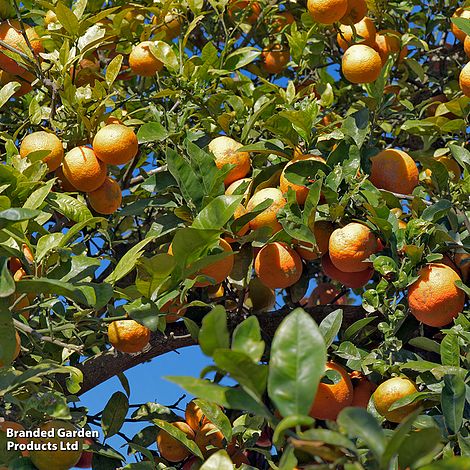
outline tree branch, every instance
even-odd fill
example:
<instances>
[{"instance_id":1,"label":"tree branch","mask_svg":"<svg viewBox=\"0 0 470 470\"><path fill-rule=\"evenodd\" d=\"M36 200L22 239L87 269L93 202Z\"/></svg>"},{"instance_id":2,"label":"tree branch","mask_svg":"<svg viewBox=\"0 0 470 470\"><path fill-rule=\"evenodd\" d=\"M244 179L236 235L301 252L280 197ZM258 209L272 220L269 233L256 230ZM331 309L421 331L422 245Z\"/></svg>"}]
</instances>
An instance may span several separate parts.
<instances>
[{"instance_id":1,"label":"tree branch","mask_svg":"<svg viewBox=\"0 0 470 470\"><path fill-rule=\"evenodd\" d=\"M111 350L104 352L92 357L80 364L75 366L82 371L84 380L78 396L90 390L116 375L154 358L179 349L197 344L188 333L183 321L168 325L165 334L159 333L153 334L149 345L142 353L134 354L126 354ZM365 316L366 312L359 306L350 306L325 305L305 309L319 323L330 313L340 307L343 311L343 319L342 330L346 329L357 320ZM257 316L264 337L272 339L277 328L281 322L292 309L285 307L277 311L258 314ZM231 331L245 318L239 315L235 315L229 318L229 327Z\"/></svg>"}]
</instances>

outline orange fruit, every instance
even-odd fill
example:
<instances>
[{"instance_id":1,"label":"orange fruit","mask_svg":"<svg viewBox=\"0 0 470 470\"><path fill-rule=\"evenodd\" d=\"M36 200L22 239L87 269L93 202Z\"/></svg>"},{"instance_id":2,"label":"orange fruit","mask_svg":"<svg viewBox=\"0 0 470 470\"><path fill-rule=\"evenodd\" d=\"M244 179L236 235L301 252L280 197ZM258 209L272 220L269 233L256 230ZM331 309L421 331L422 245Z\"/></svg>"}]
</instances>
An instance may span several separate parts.
<instances>
[{"instance_id":1,"label":"orange fruit","mask_svg":"<svg viewBox=\"0 0 470 470\"><path fill-rule=\"evenodd\" d=\"M407 195L411 194L419 182L419 173L414 161L406 152L396 149L388 149L383 151L371 158L372 166L371 171L370 180L377 188L389 191Z\"/></svg>"},{"instance_id":2,"label":"orange fruit","mask_svg":"<svg viewBox=\"0 0 470 470\"><path fill-rule=\"evenodd\" d=\"M362 20L367 13L368 9L367 4L365 0L348 0L347 10L343 17L339 21L343 24L355 24Z\"/></svg>"},{"instance_id":3,"label":"orange fruit","mask_svg":"<svg viewBox=\"0 0 470 470\"><path fill-rule=\"evenodd\" d=\"M272 26L275 32L280 32L287 26L295 22L295 18L293 14L291 12L287 11L282 11L277 13L275 18L272 23Z\"/></svg>"},{"instance_id":4,"label":"orange fruit","mask_svg":"<svg viewBox=\"0 0 470 470\"><path fill-rule=\"evenodd\" d=\"M185 419L187 424L191 427L193 431L197 432L201 427L209 422L209 421L204 414L199 406L192 400L187 405L185 411Z\"/></svg>"},{"instance_id":5,"label":"orange fruit","mask_svg":"<svg viewBox=\"0 0 470 470\"><path fill-rule=\"evenodd\" d=\"M300 206L304 204L309 192L309 188L305 186L295 184L289 181L285 175L285 172L288 167L294 163L304 160L319 161L323 163L326 163L322 157L310 154L306 154L299 157L296 157L289 162L284 168L281 174L280 179L280 188L283 194L287 193L289 188L295 191L297 201Z\"/></svg>"},{"instance_id":6,"label":"orange fruit","mask_svg":"<svg viewBox=\"0 0 470 470\"><path fill-rule=\"evenodd\" d=\"M227 136L219 136L211 141L208 146L209 151L214 155L217 168L221 169L227 164L234 165L234 166L225 177L224 182L225 186L228 186L232 183L244 177L249 173L251 168L250 159L250 153L237 150L244 145Z\"/></svg>"},{"instance_id":7,"label":"orange fruit","mask_svg":"<svg viewBox=\"0 0 470 470\"><path fill-rule=\"evenodd\" d=\"M243 193L244 197L242 201L246 201L244 200L249 197L250 192L251 188L249 183L251 182L251 178L242 178L240 179L235 181L229 185L225 191L226 196L227 195L234 195L237 190L241 185L246 183L246 188Z\"/></svg>"},{"instance_id":8,"label":"orange fruit","mask_svg":"<svg viewBox=\"0 0 470 470\"><path fill-rule=\"evenodd\" d=\"M107 165L96 157L92 148L81 146L73 149L66 154L62 166L62 170L65 177L73 187L80 191L91 192L99 188L105 182L107 175Z\"/></svg>"},{"instance_id":9,"label":"orange fruit","mask_svg":"<svg viewBox=\"0 0 470 470\"><path fill-rule=\"evenodd\" d=\"M170 462L179 462L184 460L192 454L182 443L163 430L160 430L157 436L156 442L161 456ZM184 422L174 422L170 424L184 433L189 440L194 440L194 432L188 424Z\"/></svg>"},{"instance_id":10,"label":"orange fruit","mask_svg":"<svg viewBox=\"0 0 470 470\"><path fill-rule=\"evenodd\" d=\"M341 293L338 289L330 283L319 283L312 292L308 302L308 306L325 305L329 304ZM345 302L344 295L334 303L337 304L344 304Z\"/></svg>"},{"instance_id":11,"label":"orange fruit","mask_svg":"<svg viewBox=\"0 0 470 470\"><path fill-rule=\"evenodd\" d=\"M450 172L454 175L450 177L454 182L459 181L460 178L462 173L461 169L458 163L452 158L448 156L444 155L442 156L436 157L436 160L443 164L449 172Z\"/></svg>"},{"instance_id":12,"label":"orange fruit","mask_svg":"<svg viewBox=\"0 0 470 470\"><path fill-rule=\"evenodd\" d=\"M332 24L340 20L344 16L346 15L348 8L348 0L308 0L307 5L308 10L311 16L316 22L324 24Z\"/></svg>"},{"instance_id":13,"label":"orange fruit","mask_svg":"<svg viewBox=\"0 0 470 470\"><path fill-rule=\"evenodd\" d=\"M0 431L6 433L8 429L11 429L15 431L24 431L24 427L20 424L12 421L3 420L5 421L0 421ZM19 437L15 438L11 438L11 440L13 440L19 444L23 444L27 445L29 441L27 438L22 438ZM29 453L26 449L25 451L21 451L22 455L28 457Z\"/></svg>"},{"instance_id":14,"label":"orange fruit","mask_svg":"<svg viewBox=\"0 0 470 470\"><path fill-rule=\"evenodd\" d=\"M93 142L93 149L97 157L102 161L108 164L117 165L126 164L136 156L138 152L138 142L137 137L132 129L121 124L109 124L99 130L95 136Z\"/></svg>"},{"instance_id":15,"label":"orange fruit","mask_svg":"<svg viewBox=\"0 0 470 470\"><path fill-rule=\"evenodd\" d=\"M15 332L16 345L14 353L12 360L12 362L16 360L16 359L19 355L21 351L21 340L19 335L18 332ZM4 352L2 347L0 350L0 368L4 367L4 362L2 361L3 357L1 356L5 353Z\"/></svg>"},{"instance_id":16,"label":"orange fruit","mask_svg":"<svg viewBox=\"0 0 470 470\"><path fill-rule=\"evenodd\" d=\"M205 423L200 429L196 431L195 438L194 437L195 442L198 446L202 453L206 458L215 452L224 447L224 437L220 430L212 423Z\"/></svg>"},{"instance_id":17,"label":"orange fruit","mask_svg":"<svg viewBox=\"0 0 470 470\"><path fill-rule=\"evenodd\" d=\"M269 311L273 309L276 303L276 296L274 290L270 288L263 284L259 278L254 278L250 280L248 287L248 296L245 301L245 304L254 311L257 312Z\"/></svg>"},{"instance_id":18,"label":"orange fruit","mask_svg":"<svg viewBox=\"0 0 470 470\"><path fill-rule=\"evenodd\" d=\"M23 140L20 147L20 157L25 158L34 152L43 151L49 151L49 154L42 158L43 162L47 164L49 171L54 171L61 165L64 155L64 149L62 143L56 135L45 131L39 131L27 135Z\"/></svg>"},{"instance_id":19,"label":"orange fruit","mask_svg":"<svg viewBox=\"0 0 470 470\"><path fill-rule=\"evenodd\" d=\"M30 92L32 88L30 81L25 79L24 77L16 76L18 75L13 75L5 71L0 70L0 85L4 86L5 85L12 82L16 82L20 84L20 88L15 92L13 96L17 97L21 97Z\"/></svg>"},{"instance_id":20,"label":"orange fruit","mask_svg":"<svg viewBox=\"0 0 470 470\"><path fill-rule=\"evenodd\" d=\"M464 42L464 41L466 37L466 33L465 33L452 22L451 23L451 30L454 35L460 42ZM458 8L454 13L451 18L461 18L470 19L470 10L462 8Z\"/></svg>"},{"instance_id":21,"label":"orange fruit","mask_svg":"<svg viewBox=\"0 0 470 470\"><path fill-rule=\"evenodd\" d=\"M359 407L367 409L368 404L371 397L376 388L377 388L375 384L368 380L362 373L357 371L350 372L350 376L353 386L353 400L351 406Z\"/></svg>"},{"instance_id":22,"label":"orange fruit","mask_svg":"<svg viewBox=\"0 0 470 470\"><path fill-rule=\"evenodd\" d=\"M362 44L355 44L348 48L345 52L342 59L342 71L346 79L352 83L360 84L361 83L370 83L375 81L380 75L382 67L382 61L380 55L372 47Z\"/></svg>"},{"instance_id":23,"label":"orange fruit","mask_svg":"<svg viewBox=\"0 0 470 470\"><path fill-rule=\"evenodd\" d=\"M184 316L187 308L183 308L179 300L180 299L173 299L164 304L160 310L161 313L165 313L166 315L165 319L167 324L176 322Z\"/></svg>"},{"instance_id":24,"label":"orange fruit","mask_svg":"<svg viewBox=\"0 0 470 470\"><path fill-rule=\"evenodd\" d=\"M135 321L130 319L120 320L112 322L108 325L108 335L109 341L116 350L126 353L136 353L142 351L149 341L151 334L150 330L146 327Z\"/></svg>"},{"instance_id":25,"label":"orange fruit","mask_svg":"<svg viewBox=\"0 0 470 470\"><path fill-rule=\"evenodd\" d=\"M337 281L345 286L353 289L360 288L367 284L373 276L374 272L373 268L369 268L363 271L351 273L342 271L336 268L332 262L330 258L328 253L324 254L321 260L323 272L332 279Z\"/></svg>"},{"instance_id":26,"label":"orange fruit","mask_svg":"<svg viewBox=\"0 0 470 470\"><path fill-rule=\"evenodd\" d=\"M456 264L460 271L463 279L465 283L469 280L470 276L470 254L466 252L457 252L454 257L455 264Z\"/></svg>"},{"instance_id":27,"label":"orange fruit","mask_svg":"<svg viewBox=\"0 0 470 470\"><path fill-rule=\"evenodd\" d=\"M99 74L101 66L98 57L93 56L92 58L82 58L76 66L74 71L73 67L70 71L71 76L74 78L74 84L78 87L89 85L94 86L96 80L100 81L104 78Z\"/></svg>"},{"instance_id":28,"label":"orange fruit","mask_svg":"<svg viewBox=\"0 0 470 470\"><path fill-rule=\"evenodd\" d=\"M263 50L261 57L262 63L262 67L267 73L274 74L278 74L283 71L286 67L290 59L290 51L288 47L277 44L278 45L271 46L267 49Z\"/></svg>"},{"instance_id":29,"label":"orange fruit","mask_svg":"<svg viewBox=\"0 0 470 470\"><path fill-rule=\"evenodd\" d=\"M20 23L17 20L12 19L0 22L0 40L19 51L31 56L31 52L23 36ZM0 52L0 69L14 75L22 75L28 71L15 60ZM44 51L40 38L32 27L26 24L24 24L25 31L34 52L34 55L37 56ZM7 50L2 46L0 46L0 50Z\"/></svg>"},{"instance_id":30,"label":"orange fruit","mask_svg":"<svg viewBox=\"0 0 470 470\"><path fill-rule=\"evenodd\" d=\"M164 64L153 55L150 46L154 43L151 41L144 41L135 46L129 56L129 65L133 73L140 76L154 76L155 74L163 69Z\"/></svg>"},{"instance_id":31,"label":"orange fruit","mask_svg":"<svg viewBox=\"0 0 470 470\"><path fill-rule=\"evenodd\" d=\"M343 51L346 51L350 45L354 44L354 28L356 32L357 40L357 44L364 44L373 47L376 39L376 28L372 20L368 17L365 17L353 26L341 24L340 27L340 31L337 35L337 42Z\"/></svg>"},{"instance_id":32,"label":"orange fruit","mask_svg":"<svg viewBox=\"0 0 470 470\"><path fill-rule=\"evenodd\" d=\"M220 260L210 264L203 268L201 270L197 275L204 275L215 280L213 281L204 281L196 282L195 285L197 287L206 287L210 285L218 284L225 280L230 274L233 268L234 260L233 252L231 247L229 243L223 239L219 239L219 248L226 252L230 252L232 254Z\"/></svg>"},{"instance_id":33,"label":"orange fruit","mask_svg":"<svg viewBox=\"0 0 470 470\"><path fill-rule=\"evenodd\" d=\"M329 239L334 230L334 226L330 221L320 220L314 222L312 230L315 237L316 243L315 247L309 243L299 242L295 249L304 260L311 261L317 259L328 251ZM314 251L310 249L315 248Z\"/></svg>"},{"instance_id":34,"label":"orange fruit","mask_svg":"<svg viewBox=\"0 0 470 470\"><path fill-rule=\"evenodd\" d=\"M247 212L246 208L241 204L239 205L238 205L235 211L233 216L235 220L244 216ZM243 226L243 227L239 229L237 233L236 232L237 237L240 237L245 236L249 229L249 223L248 223Z\"/></svg>"},{"instance_id":35,"label":"orange fruit","mask_svg":"<svg viewBox=\"0 0 470 470\"><path fill-rule=\"evenodd\" d=\"M337 383L329 384L321 382L319 384L315 398L309 413L310 416L316 419L329 420L335 420L342 409L346 407L351 406L353 398L353 388L351 380L346 370L341 366L333 362L328 362L325 366L326 371L333 370L340 374L340 378Z\"/></svg>"},{"instance_id":36,"label":"orange fruit","mask_svg":"<svg viewBox=\"0 0 470 470\"><path fill-rule=\"evenodd\" d=\"M463 68L459 76L459 85L461 90L465 96L470 97L470 63L467 63Z\"/></svg>"},{"instance_id":37,"label":"orange fruit","mask_svg":"<svg viewBox=\"0 0 470 470\"><path fill-rule=\"evenodd\" d=\"M248 0L230 0L227 7L228 15L233 22L242 20L252 25L257 22L258 18L261 13L261 7L256 1Z\"/></svg>"},{"instance_id":38,"label":"orange fruit","mask_svg":"<svg viewBox=\"0 0 470 470\"><path fill-rule=\"evenodd\" d=\"M367 226L354 222L346 225L345 227L336 229L331 235L329 242L329 256L331 261L336 268L344 272L361 272L372 266L372 263L366 261L371 255L378 251L378 243L377 238Z\"/></svg>"},{"instance_id":39,"label":"orange fruit","mask_svg":"<svg viewBox=\"0 0 470 470\"><path fill-rule=\"evenodd\" d=\"M267 244L261 248L255 259L254 267L257 275L263 284L272 289L281 288L286 288L296 283L301 277L303 268L300 256L285 243L277 242Z\"/></svg>"},{"instance_id":40,"label":"orange fruit","mask_svg":"<svg viewBox=\"0 0 470 470\"><path fill-rule=\"evenodd\" d=\"M455 282L461 280L458 274L451 268L441 263L432 263L423 267L419 273L419 277L408 289L408 303L412 314L420 321L426 325L437 327L442 327L450 323L463 309L465 301L465 293L455 286Z\"/></svg>"},{"instance_id":41,"label":"orange fruit","mask_svg":"<svg viewBox=\"0 0 470 470\"><path fill-rule=\"evenodd\" d=\"M470 37L468 36L466 36L464 42L464 50L467 56L467 58L470 58Z\"/></svg>"},{"instance_id":42,"label":"orange fruit","mask_svg":"<svg viewBox=\"0 0 470 470\"><path fill-rule=\"evenodd\" d=\"M63 165L59 166L55 172L55 177L57 177L62 190L66 192L74 192L78 190L66 179L66 178L63 171Z\"/></svg>"},{"instance_id":43,"label":"orange fruit","mask_svg":"<svg viewBox=\"0 0 470 470\"><path fill-rule=\"evenodd\" d=\"M172 13L167 13L164 18L156 16L153 17L152 22L154 24L162 24L155 31L156 33L163 32L167 41L171 41L177 37L181 34L181 29L183 22L182 18L178 14Z\"/></svg>"},{"instance_id":44,"label":"orange fruit","mask_svg":"<svg viewBox=\"0 0 470 470\"><path fill-rule=\"evenodd\" d=\"M277 213L287 202L283 196L282 192L276 188L265 188L255 193L248 202L246 208L248 212L252 212L256 206L264 202L265 200L270 199L273 201L270 206L250 221L250 229L255 230L267 226L271 228L273 233L280 231L282 227L277 218Z\"/></svg>"},{"instance_id":45,"label":"orange fruit","mask_svg":"<svg viewBox=\"0 0 470 470\"><path fill-rule=\"evenodd\" d=\"M112 214L120 208L122 200L122 193L119 184L114 179L107 177L102 185L94 191L88 193L88 200L92 208L98 213L106 215Z\"/></svg>"},{"instance_id":46,"label":"orange fruit","mask_svg":"<svg viewBox=\"0 0 470 470\"><path fill-rule=\"evenodd\" d=\"M380 55L383 63L386 62L390 54L399 53L398 61L401 62L406 56L408 52L407 46L401 47L401 35L398 31L387 29L378 32L375 39L375 44L372 45L377 51Z\"/></svg>"},{"instance_id":47,"label":"orange fruit","mask_svg":"<svg viewBox=\"0 0 470 470\"><path fill-rule=\"evenodd\" d=\"M417 392L418 391L414 382L405 377L394 377L380 384L372 395L374 404L376 409L379 414L389 421L395 423L399 423L404 419L412 412L419 407L419 403L411 403L391 411L389 410L393 403L400 399L404 398Z\"/></svg>"}]
</instances>

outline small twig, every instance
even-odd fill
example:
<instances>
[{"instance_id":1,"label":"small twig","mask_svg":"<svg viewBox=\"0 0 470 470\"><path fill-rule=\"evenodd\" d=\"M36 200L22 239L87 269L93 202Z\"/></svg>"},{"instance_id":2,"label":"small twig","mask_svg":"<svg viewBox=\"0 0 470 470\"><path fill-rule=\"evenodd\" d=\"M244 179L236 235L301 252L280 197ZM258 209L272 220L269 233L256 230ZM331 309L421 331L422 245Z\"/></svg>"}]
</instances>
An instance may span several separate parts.
<instances>
[{"instance_id":1,"label":"small twig","mask_svg":"<svg viewBox=\"0 0 470 470\"><path fill-rule=\"evenodd\" d=\"M145 180L144 176L140 175L130 180L129 186L133 186L138 184L144 181ZM147 172L148 176L165 171L168 169L167 165L163 165L163 166L157 168L149 171Z\"/></svg>"},{"instance_id":2,"label":"small twig","mask_svg":"<svg viewBox=\"0 0 470 470\"><path fill-rule=\"evenodd\" d=\"M410 200L410 201L414 200L415 196L392 192L390 190L390 193L397 197L397 198L402 199ZM430 201L424 200L421 201L426 205L430 205L434 204Z\"/></svg>"},{"instance_id":3,"label":"small twig","mask_svg":"<svg viewBox=\"0 0 470 470\"><path fill-rule=\"evenodd\" d=\"M41 341L48 342L67 349L77 352L81 354L83 351L83 347L74 345L68 344L56 339L52 338L49 336L45 336L35 330L31 327L15 319L13 319L14 324L17 329L34 336Z\"/></svg>"}]
</instances>

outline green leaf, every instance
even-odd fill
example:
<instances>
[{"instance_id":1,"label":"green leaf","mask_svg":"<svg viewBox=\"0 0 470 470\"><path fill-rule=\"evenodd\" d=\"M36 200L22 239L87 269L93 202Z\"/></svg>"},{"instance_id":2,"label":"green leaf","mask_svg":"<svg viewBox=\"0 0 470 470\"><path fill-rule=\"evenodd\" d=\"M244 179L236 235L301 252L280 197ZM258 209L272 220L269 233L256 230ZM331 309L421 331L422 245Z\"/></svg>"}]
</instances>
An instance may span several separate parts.
<instances>
[{"instance_id":1,"label":"green leaf","mask_svg":"<svg viewBox=\"0 0 470 470\"><path fill-rule=\"evenodd\" d=\"M445 422L450 433L455 434L458 432L462 425L463 419L463 414L465 403L465 396L466 392L465 387L465 383L462 378L456 375L444 375L444 386L441 395L441 404Z\"/></svg>"},{"instance_id":2,"label":"green leaf","mask_svg":"<svg viewBox=\"0 0 470 470\"><path fill-rule=\"evenodd\" d=\"M17 81L13 81L9 83L8 83L1 88L0 91L0 108L4 106L8 101L15 93L21 86L19 82Z\"/></svg>"},{"instance_id":3,"label":"green leaf","mask_svg":"<svg viewBox=\"0 0 470 470\"><path fill-rule=\"evenodd\" d=\"M108 65L106 71L106 82L109 88L110 87L111 87L119 74L120 73L123 60L123 55L119 54L111 60L111 61Z\"/></svg>"},{"instance_id":4,"label":"green leaf","mask_svg":"<svg viewBox=\"0 0 470 470\"><path fill-rule=\"evenodd\" d=\"M0 349L0 372L3 367L9 367L13 360L16 348L16 332L11 314L4 302L1 302L0 307L0 338L2 338ZM1 386L0 390L5 387Z\"/></svg>"},{"instance_id":5,"label":"green leaf","mask_svg":"<svg viewBox=\"0 0 470 470\"><path fill-rule=\"evenodd\" d=\"M292 428L299 426L311 426L316 422L313 418L309 416L299 415L292 415L286 418L283 418L275 428L272 440L277 447L281 447L283 437L286 431Z\"/></svg>"},{"instance_id":6,"label":"green leaf","mask_svg":"<svg viewBox=\"0 0 470 470\"><path fill-rule=\"evenodd\" d=\"M216 426L222 433L228 442L230 442L232 435L232 426L229 419L218 405L209 402L205 400L200 399L196 399L195 402L199 407L208 420Z\"/></svg>"},{"instance_id":7,"label":"green leaf","mask_svg":"<svg viewBox=\"0 0 470 470\"><path fill-rule=\"evenodd\" d=\"M145 246L153 240L153 236L152 237L146 238L129 249L119 261L114 270L105 280L104 282L109 283L114 285L118 281L124 277L132 271L135 267L138 260L142 255L144 251Z\"/></svg>"},{"instance_id":8,"label":"green leaf","mask_svg":"<svg viewBox=\"0 0 470 470\"><path fill-rule=\"evenodd\" d=\"M426 207L422 214L422 219L428 221L433 222L437 222L442 218L447 215L453 204L448 200L442 199L436 203L431 206Z\"/></svg>"},{"instance_id":9,"label":"green leaf","mask_svg":"<svg viewBox=\"0 0 470 470\"><path fill-rule=\"evenodd\" d=\"M347 117L343 122L341 129L345 135L347 135L351 137L359 148L361 148L366 138L369 133L369 112L368 108L364 107L362 109Z\"/></svg>"},{"instance_id":10,"label":"green leaf","mask_svg":"<svg viewBox=\"0 0 470 470\"><path fill-rule=\"evenodd\" d=\"M223 195L214 199L202 209L194 220L192 227L200 229L212 229L219 230L223 228L233 215L236 209L240 204L244 196L228 195Z\"/></svg>"},{"instance_id":11,"label":"green leaf","mask_svg":"<svg viewBox=\"0 0 470 470\"><path fill-rule=\"evenodd\" d=\"M0 298L4 298L8 297L14 293L16 288L15 282L12 276L8 267L8 258L2 256L0 259Z\"/></svg>"},{"instance_id":12,"label":"green leaf","mask_svg":"<svg viewBox=\"0 0 470 470\"><path fill-rule=\"evenodd\" d=\"M314 429L308 429L301 434L301 438L311 440L324 442L324 443L335 446L340 446L350 450L356 453L357 451L356 447L353 442L338 432L333 431L328 429L321 429L318 428Z\"/></svg>"},{"instance_id":13,"label":"green leaf","mask_svg":"<svg viewBox=\"0 0 470 470\"><path fill-rule=\"evenodd\" d=\"M179 67L178 59L173 49L170 45L163 41L158 41L153 42L150 47L150 49L153 55L164 64L167 69L171 71L177 71Z\"/></svg>"},{"instance_id":14,"label":"green leaf","mask_svg":"<svg viewBox=\"0 0 470 470\"><path fill-rule=\"evenodd\" d=\"M242 68L251 63L257 58L261 55L261 51L253 47L243 47L237 49L233 52L228 55L225 60L224 67L226 70L233 71Z\"/></svg>"},{"instance_id":15,"label":"green leaf","mask_svg":"<svg viewBox=\"0 0 470 470\"><path fill-rule=\"evenodd\" d=\"M463 31L466 35L470 35L470 21L466 18L453 17L451 20L457 27Z\"/></svg>"},{"instance_id":16,"label":"green leaf","mask_svg":"<svg viewBox=\"0 0 470 470\"><path fill-rule=\"evenodd\" d=\"M11 208L1 211L0 212L0 230L15 223L35 218L41 213L37 210L16 208Z\"/></svg>"},{"instance_id":17,"label":"green leaf","mask_svg":"<svg viewBox=\"0 0 470 470\"><path fill-rule=\"evenodd\" d=\"M234 466L229 456L225 450L220 450L209 457L203 464L200 468L200 470L233 470Z\"/></svg>"},{"instance_id":18,"label":"green leaf","mask_svg":"<svg viewBox=\"0 0 470 470\"><path fill-rule=\"evenodd\" d=\"M268 370L267 366L254 363L248 355L243 352L226 349L216 349L213 354L213 358L216 365L221 369L228 373L235 380L250 394L256 397L261 398L265 391L266 387Z\"/></svg>"},{"instance_id":19,"label":"green leaf","mask_svg":"<svg viewBox=\"0 0 470 470\"><path fill-rule=\"evenodd\" d=\"M329 167L324 163L320 161L312 160L299 160L287 166L284 173L286 178L291 182L297 185L305 186L310 183L314 182L316 176L318 171L322 171L326 174L330 173Z\"/></svg>"},{"instance_id":20,"label":"green leaf","mask_svg":"<svg viewBox=\"0 0 470 470\"><path fill-rule=\"evenodd\" d=\"M447 333L441 342L440 349L441 361L443 365L446 365L460 367L460 352L459 339L457 335L452 333Z\"/></svg>"},{"instance_id":21,"label":"green leaf","mask_svg":"<svg viewBox=\"0 0 470 470\"><path fill-rule=\"evenodd\" d=\"M343 313L341 309L339 309L332 312L325 317L322 321L319 326L320 331L324 338L325 344L327 348L332 344L338 334L342 324L343 318Z\"/></svg>"},{"instance_id":22,"label":"green leaf","mask_svg":"<svg viewBox=\"0 0 470 470\"><path fill-rule=\"evenodd\" d=\"M346 329L343 336L343 340L349 340L353 338L356 334L357 333L363 330L363 328L378 318L375 316L368 316L370 317L363 318L354 322L351 326Z\"/></svg>"},{"instance_id":23,"label":"green leaf","mask_svg":"<svg viewBox=\"0 0 470 470\"><path fill-rule=\"evenodd\" d=\"M341 427L345 429L348 435L352 437L361 439L370 449L374 454L379 462L385 450L386 442L384 432L374 417L365 410L361 408L354 407L350 407L342 410L338 415L337 422Z\"/></svg>"},{"instance_id":24,"label":"green leaf","mask_svg":"<svg viewBox=\"0 0 470 470\"><path fill-rule=\"evenodd\" d=\"M230 338L227 325L227 315L224 307L219 305L212 309L203 319L201 328L199 332L199 344L203 353L211 357L217 349L228 349Z\"/></svg>"},{"instance_id":25,"label":"green leaf","mask_svg":"<svg viewBox=\"0 0 470 470\"><path fill-rule=\"evenodd\" d=\"M282 321L275 334L272 342L268 381L268 394L283 417L294 415L308 415L315 396L319 382L324 373L326 360L326 346L322 335L316 323L303 309L297 308Z\"/></svg>"},{"instance_id":26,"label":"green leaf","mask_svg":"<svg viewBox=\"0 0 470 470\"><path fill-rule=\"evenodd\" d=\"M195 455L199 457L199 458L203 458L201 452L199 448L193 440L187 438L185 433L174 426L172 424L160 419L153 419L152 422L159 428L164 431L168 434L173 437L182 444Z\"/></svg>"},{"instance_id":27,"label":"green leaf","mask_svg":"<svg viewBox=\"0 0 470 470\"><path fill-rule=\"evenodd\" d=\"M450 148L452 155L459 164L464 168L470 169L470 152L466 149L455 144L449 144L448 147Z\"/></svg>"},{"instance_id":28,"label":"green leaf","mask_svg":"<svg viewBox=\"0 0 470 470\"><path fill-rule=\"evenodd\" d=\"M233 333L232 338L232 349L236 351L241 351L246 353L254 362L258 362L261 360L265 347L265 342L262 340L260 327L258 319L254 316L250 316L245 320L239 324L238 324Z\"/></svg>"},{"instance_id":29,"label":"green leaf","mask_svg":"<svg viewBox=\"0 0 470 470\"><path fill-rule=\"evenodd\" d=\"M54 180L50 180L43 185L32 193L28 198L22 207L29 209L39 209L45 200L48 195L51 191L52 187L54 184Z\"/></svg>"},{"instance_id":30,"label":"green leaf","mask_svg":"<svg viewBox=\"0 0 470 470\"><path fill-rule=\"evenodd\" d=\"M75 14L62 3L58 3L55 8L55 12L58 20L65 30L73 36L77 36L80 28L79 22Z\"/></svg>"},{"instance_id":31,"label":"green leaf","mask_svg":"<svg viewBox=\"0 0 470 470\"><path fill-rule=\"evenodd\" d=\"M142 125L139 129L137 136L139 144L143 144L153 142L160 142L168 137L168 133L166 129L158 122L149 122Z\"/></svg>"},{"instance_id":32,"label":"green leaf","mask_svg":"<svg viewBox=\"0 0 470 470\"><path fill-rule=\"evenodd\" d=\"M91 213L86 204L73 197L63 193L51 192L47 197L48 203L56 210L67 218L76 222L83 222L93 218Z\"/></svg>"},{"instance_id":33,"label":"green leaf","mask_svg":"<svg viewBox=\"0 0 470 470\"><path fill-rule=\"evenodd\" d=\"M191 377L182 377L170 376L165 379L177 384L188 392L195 396L217 404L225 408L254 413L256 415L270 419L273 417L261 400L255 399L240 388L234 388L217 385L207 380L199 379Z\"/></svg>"},{"instance_id":34,"label":"green leaf","mask_svg":"<svg viewBox=\"0 0 470 470\"><path fill-rule=\"evenodd\" d=\"M470 457L451 457L422 467L418 470L468 470L470 467Z\"/></svg>"},{"instance_id":35,"label":"green leaf","mask_svg":"<svg viewBox=\"0 0 470 470\"><path fill-rule=\"evenodd\" d=\"M101 426L105 436L110 437L116 434L121 428L123 424L129 408L129 404L127 396L123 393L118 391L114 393L104 408L101 421Z\"/></svg>"},{"instance_id":36,"label":"green leaf","mask_svg":"<svg viewBox=\"0 0 470 470\"><path fill-rule=\"evenodd\" d=\"M135 284L140 293L146 297L154 301L156 300L160 292L168 282L170 276L176 265L175 259L171 254L161 253L149 258L141 258L138 265L138 272Z\"/></svg>"},{"instance_id":37,"label":"green leaf","mask_svg":"<svg viewBox=\"0 0 470 470\"><path fill-rule=\"evenodd\" d=\"M442 437L439 429L431 427L419 430L419 432L412 432L402 443L398 451L398 460L400 468L407 468L418 462L425 457L431 458L439 452L442 446L440 443Z\"/></svg>"}]
</instances>

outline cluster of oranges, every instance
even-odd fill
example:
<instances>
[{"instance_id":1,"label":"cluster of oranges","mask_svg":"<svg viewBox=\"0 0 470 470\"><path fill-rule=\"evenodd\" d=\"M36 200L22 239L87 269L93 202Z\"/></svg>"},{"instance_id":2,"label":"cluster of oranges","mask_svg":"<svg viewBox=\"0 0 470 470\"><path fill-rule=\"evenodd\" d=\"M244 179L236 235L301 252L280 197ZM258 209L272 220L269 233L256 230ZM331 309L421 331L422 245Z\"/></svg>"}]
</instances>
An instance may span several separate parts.
<instances>
[{"instance_id":1,"label":"cluster of oranges","mask_svg":"<svg viewBox=\"0 0 470 470\"><path fill-rule=\"evenodd\" d=\"M138 143L136 135L132 129L120 123L115 122L106 125L97 132L93 141L93 147L79 146L72 149L64 155L63 143L55 134L44 131L33 132L24 138L20 147L20 155L24 158L39 154L47 165L50 172L54 171L64 191L82 191L87 193L90 206L98 213L106 215L114 213L121 206L122 196L120 186L115 180L108 176L107 165L123 165L131 161L138 154Z\"/></svg>"},{"instance_id":2,"label":"cluster of oranges","mask_svg":"<svg viewBox=\"0 0 470 470\"><path fill-rule=\"evenodd\" d=\"M465 96L470 97L470 63L467 63L463 68L459 76L459 82L460 88ZM457 40L458 40L464 44L464 50L468 58L470 58L470 37L453 23L451 25L451 30ZM470 19L470 9L458 8L452 17L457 18Z\"/></svg>"}]
</instances>

